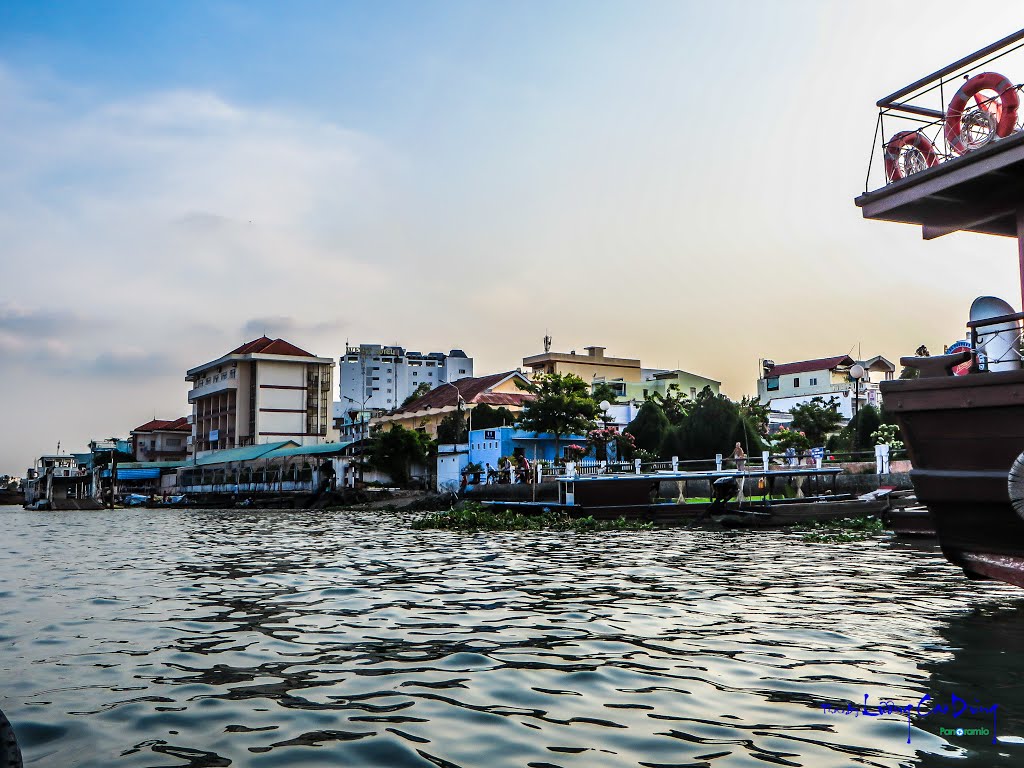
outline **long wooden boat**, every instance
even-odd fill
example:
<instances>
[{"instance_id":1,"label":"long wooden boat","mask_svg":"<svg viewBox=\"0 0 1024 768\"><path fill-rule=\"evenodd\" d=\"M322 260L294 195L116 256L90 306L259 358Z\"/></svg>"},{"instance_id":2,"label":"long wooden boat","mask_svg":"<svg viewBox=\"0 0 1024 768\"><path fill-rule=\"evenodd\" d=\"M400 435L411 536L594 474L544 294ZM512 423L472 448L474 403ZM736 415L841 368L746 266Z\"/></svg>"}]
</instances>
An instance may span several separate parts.
<instances>
[{"instance_id":1,"label":"long wooden boat","mask_svg":"<svg viewBox=\"0 0 1024 768\"><path fill-rule=\"evenodd\" d=\"M902 431L913 467L910 475L919 501L927 507L944 555L972 578L994 578L1024 587L1024 504L1019 501L1024 495L1012 468L1024 465L1024 371L1019 368L1020 338L1005 346L1007 358L990 356L984 336L1018 326L1024 312L969 321L971 348L953 355L901 359L902 364L918 368L919 378L881 382L884 408L893 414ZM1012 127L1018 107L1002 100L1004 92L1018 103L1017 88L1007 81L1008 87L997 93L1001 115L1013 112L1005 133L992 124L987 139L954 151L941 163L934 152L923 163L909 164L892 174L893 159L915 151L921 131L894 133L887 127L886 163L888 183L855 199L866 219L920 224L925 240L963 231L1017 238L1024 294L1024 132ZM962 96L981 82L974 73L983 59L985 68L1009 66L1009 60L996 63L998 56L1013 52L1024 37L1024 29L878 101L881 119L903 111L919 116L937 115L947 138L966 138ZM950 83L959 90L941 111L912 106L916 95L942 94L935 84ZM955 367L972 366L967 375L953 375ZM988 110L979 100L978 109Z\"/></svg>"},{"instance_id":2,"label":"long wooden boat","mask_svg":"<svg viewBox=\"0 0 1024 768\"><path fill-rule=\"evenodd\" d=\"M710 517L725 528L753 527L780 527L881 515L889 506L888 500L884 497L863 498L847 496L835 498L821 497L812 501L802 500L784 500L753 504L747 507L726 508L720 512L711 512Z\"/></svg>"},{"instance_id":3,"label":"long wooden boat","mask_svg":"<svg viewBox=\"0 0 1024 768\"><path fill-rule=\"evenodd\" d=\"M558 478L558 501L521 501L481 500L480 503L496 511L510 510L528 514L559 512L575 517L593 516L597 519L638 518L666 524L704 520L709 514L715 502L687 502L681 494L673 501L661 501L662 483L675 485L697 480L713 483L718 480L729 480L738 488L741 481L750 494L763 479L766 492L770 492L776 482L803 476L816 495L804 499L778 500L769 503L779 504L835 502L855 498L834 494L835 478L843 471L839 468L829 467L823 469L804 467L800 468L702 471L698 472L677 472L661 471L654 473L581 476ZM765 502L748 501L745 508L756 509Z\"/></svg>"}]
</instances>

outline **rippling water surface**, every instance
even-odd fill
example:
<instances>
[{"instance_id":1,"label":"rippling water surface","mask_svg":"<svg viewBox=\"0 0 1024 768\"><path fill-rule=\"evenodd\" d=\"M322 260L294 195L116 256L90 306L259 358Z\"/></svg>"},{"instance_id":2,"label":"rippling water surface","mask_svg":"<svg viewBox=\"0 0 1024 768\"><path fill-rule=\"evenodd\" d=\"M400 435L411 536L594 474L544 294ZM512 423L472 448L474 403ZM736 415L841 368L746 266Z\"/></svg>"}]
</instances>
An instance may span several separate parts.
<instances>
[{"instance_id":1,"label":"rippling water surface","mask_svg":"<svg viewBox=\"0 0 1024 768\"><path fill-rule=\"evenodd\" d=\"M886 537L845 545L807 545L795 534L670 530L584 534L538 532L471 534L410 530L408 517L387 513L238 511L145 511L31 513L0 508L0 706L16 726L28 766L413 766L451 768L654 766L991 766L1024 764L1024 592L1003 585L967 581L932 548L900 544ZM940 728L993 728L992 715L922 717L840 715L822 709L864 700L911 704L926 694L950 704L953 693L973 704L998 704L998 743L990 737L940 735Z\"/></svg>"}]
</instances>

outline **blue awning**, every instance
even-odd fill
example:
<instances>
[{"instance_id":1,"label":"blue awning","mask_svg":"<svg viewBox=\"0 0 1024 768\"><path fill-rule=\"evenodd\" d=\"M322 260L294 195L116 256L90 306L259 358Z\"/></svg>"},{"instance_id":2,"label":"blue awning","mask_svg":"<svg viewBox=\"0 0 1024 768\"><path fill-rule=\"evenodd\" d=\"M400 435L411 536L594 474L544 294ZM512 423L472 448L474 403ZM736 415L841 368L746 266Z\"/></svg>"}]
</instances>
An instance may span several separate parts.
<instances>
[{"instance_id":1,"label":"blue awning","mask_svg":"<svg viewBox=\"0 0 1024 768\"><path fill-rule=\"evenodd\" d=\"M117 473L118 480L132 480L155 479L160 477L161 473L160 468L140 469L124 469L118 468ZM103 471L102 476L107 477L111 476L109 468Z\"/></svg>"}]
</instances>

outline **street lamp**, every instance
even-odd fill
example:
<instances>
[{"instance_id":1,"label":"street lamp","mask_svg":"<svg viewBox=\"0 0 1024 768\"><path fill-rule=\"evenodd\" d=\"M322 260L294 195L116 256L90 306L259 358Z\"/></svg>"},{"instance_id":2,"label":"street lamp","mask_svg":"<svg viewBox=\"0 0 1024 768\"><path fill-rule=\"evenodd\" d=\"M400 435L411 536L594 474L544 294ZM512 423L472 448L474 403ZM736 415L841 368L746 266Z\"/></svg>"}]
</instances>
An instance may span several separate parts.
<instances>
[{"instance_id":1,"label":"street lamp","mask_svg":"<svg viewBox=\"0 0 1024 768\"><path fill-rule=\"evenodd\" d=\"M606 428L610 419L609 412L611 407L611 403L607 400L602 400L599 405L599 407L602 412L602 420Z\"/></svg>"},{"instance_id":2,"label":"street lamp","mask_svg":"<svg viewBox=\"0 0 1024 768\"><path fill-rule=\"evenodd\" d=\"M450 382L444 381L440 383L453 387L457 393L457 403L456 408L460 416L456 430L456 444L461 431L461 412L467 404L466 400L462 396L461 392L457 386ZM468 416L467 441L471 428L472 410L469 408Z\"/></svg>"},{"instance_id":3,"label":"street lamp","mask_svg":"<svg viewBox=\"0 0 1024 768\"><path fill-rule=\"evenodd\" d=\"M859 388L861 379L865 378L866 374L865 368L859 364L854 364L849 371L849 377L854 381L855 396L853 414L855 419L859 411Z\"/></svg>"}]
</instances>

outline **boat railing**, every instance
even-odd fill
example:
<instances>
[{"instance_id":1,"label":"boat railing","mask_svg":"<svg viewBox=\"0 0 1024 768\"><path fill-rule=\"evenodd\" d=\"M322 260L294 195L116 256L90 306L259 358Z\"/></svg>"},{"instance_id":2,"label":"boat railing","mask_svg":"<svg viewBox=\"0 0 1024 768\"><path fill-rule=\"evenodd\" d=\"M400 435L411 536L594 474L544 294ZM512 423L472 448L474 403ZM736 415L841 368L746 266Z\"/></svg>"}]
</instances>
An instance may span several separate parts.
<instances>
[{"instance_id":1,"label":"boat railing","mask_svg":"<svg viewBox=\"0 0 1024 768\"><path fill-rule=\"evenodd\" d=\"M542 464L537 471L537 479L542 482L553 481L570 477L691 472L700 473L732 471L756 474L789 469L801 470L816 469L843 463L858 464L876 462L877 456L875 450L858 451L825 451L818 455L803 452L794 456L781 453L764 452L748 456L738 460L720 454L708 459L681 460L674 456L671 460L611 462L588 458L560 465ZM906 450L890 450L889 461L906 458Z\"/></svg>"},{"instance_id":2,"label":"boat railing","mask_svg":"<svg viewBox=\"0 0 1024 768\"><path fill-rule=\"evenodd\" d=\"M1020 321L1024 319L1024 312L1020 312L967 322L970 335L971 350L974 360L974 365L970 366L968 373L979 373L988 371L994 363L1021 363L1024 359L1024 331Z\"/></svg>"},{"instance_id":3,"label":"boat railing","mask_svg":"<svg viewBox=\"0 0 1024 768\"><path fill-rule=\"evenodd\" d=\"M913 174L954 159L1021 130L1024 108L1016 110L1018 117L1011 126L1009 113L1003 114L1007 91L1014 90L1019 103L1024 79L1024 28L879 100L875 105L879 108L865 182L865 192L880 188ZM959 93L964 80L996 70L1007 78L966 97Z\"/></svg>"}]
</instances>

